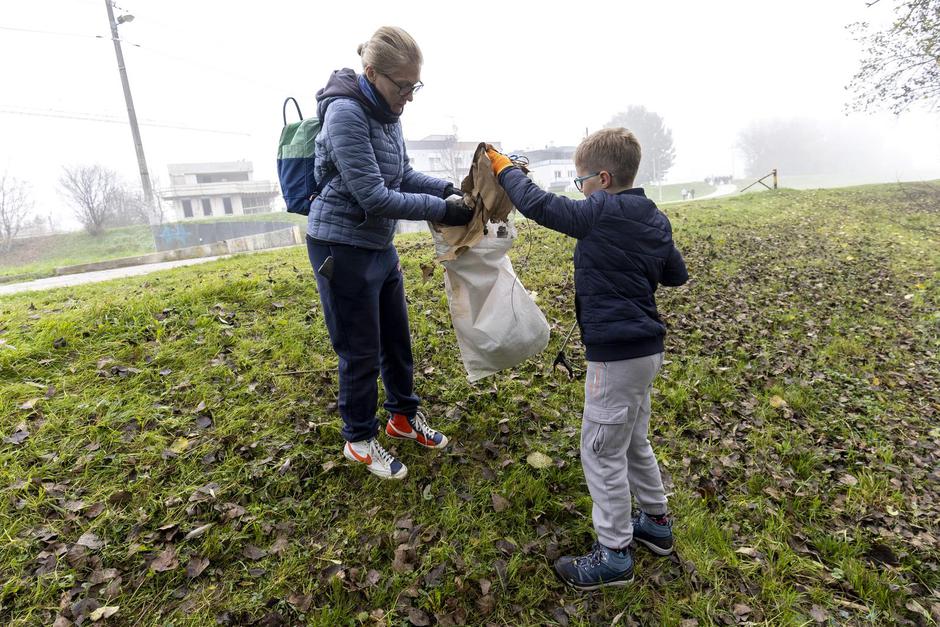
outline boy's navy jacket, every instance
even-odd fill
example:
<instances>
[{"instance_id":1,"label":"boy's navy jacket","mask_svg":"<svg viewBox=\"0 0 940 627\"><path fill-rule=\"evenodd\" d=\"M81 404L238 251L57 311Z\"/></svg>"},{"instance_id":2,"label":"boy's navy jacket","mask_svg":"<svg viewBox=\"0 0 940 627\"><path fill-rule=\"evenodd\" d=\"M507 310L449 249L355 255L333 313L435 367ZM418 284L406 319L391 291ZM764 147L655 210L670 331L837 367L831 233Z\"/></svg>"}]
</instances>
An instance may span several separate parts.
<instances>
[{"instance_id":1,"label":"boy's navy jacket","mask_svg":"<svg viewBox=\"0 0 940 627\"><path fill-rule=\"evenodd\" d=\"M576 312L588 361L617 361L655 354L664 351L665 326L656 310L655 293L658 285L679 286L689 279L684 261L673 242L671 225L668 219L644 193L641 187L614 194L599 191L580 201L545 192L533 183L517 168L511 167L501 171L499 180L517 209L524 215L542 225L578 239L574 254Z\"/></svg>"},{"instance_id":2,"label":"boy's navy jacket","mask_svg":"<svg viewBox=\"0 0 940 627\"><path fill-rule=\"evenodd\" d=\"M444 195L448 182L416 172L409 164L399 119L365 79L348 68L333 73L326 86L317 93L318 115L323 125L315 140L315 179L330 181L311 205L307 232L314 240L380 250L392 245L397 219L441 221L445 212Z\"/></svg>"}]
</instances>

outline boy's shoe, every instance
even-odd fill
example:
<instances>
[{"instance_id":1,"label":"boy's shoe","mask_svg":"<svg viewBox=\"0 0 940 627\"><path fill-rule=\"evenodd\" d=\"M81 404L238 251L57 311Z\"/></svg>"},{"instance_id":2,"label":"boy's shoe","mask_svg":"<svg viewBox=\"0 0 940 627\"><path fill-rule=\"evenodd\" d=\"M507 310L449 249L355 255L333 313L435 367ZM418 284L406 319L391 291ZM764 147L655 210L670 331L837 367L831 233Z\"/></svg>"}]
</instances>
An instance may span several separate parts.
<instances>
[{"instance_id":1,"label":"boy's shoe","mask_svg":"<svg viewBox=\"0 0 940 627\"><path fill-rule=\"evenodd\" d=\"M437 449L444 448L448 442L447 437L432 428L427 424L425 414L419 410L411 420L402 414L392 414L386 426L386 434L392 438L413 440L424 447Z\"/></svg>"},{"instance_id":2,"label":"boy's shoe","mask_svg":"<svg viewBox=\"0 0 940 627\"><path fill-rule=\"evenodd\" d=\"M577 589L589 591L604 587L620 587L629 585L633 580L633 559L629 549L618 550L610 549L595 541L591 553L579 557L565 556L558 559L555 563L554 568L561 579L568 585Z\"/></svg>"},{"instance_id":3,"label":"boy's shoe","mask_svg":"<svg viewBox=\"0 0 940 627\"><path fill-rule=\"evenodd\" d=\"M673 552L672 518L665 517L665 522L661 524L645 513L641 511L639 515L633 518L633 538L638 542L658 555L665 556Z\"/></svg>"},{"instance_id":4,"label":"boy's shoe","mask_svg":"<svg viewBox=\"0 0 940 627\"><path fill-rule=\"evenodd\" d=\"M371 439L357 442L346 442L343 451L345 457L352 461L364 464L370 472L384 479L403 479L407 474L407 468L381 445L375 437Z\"/></svg>"}]
</instances>

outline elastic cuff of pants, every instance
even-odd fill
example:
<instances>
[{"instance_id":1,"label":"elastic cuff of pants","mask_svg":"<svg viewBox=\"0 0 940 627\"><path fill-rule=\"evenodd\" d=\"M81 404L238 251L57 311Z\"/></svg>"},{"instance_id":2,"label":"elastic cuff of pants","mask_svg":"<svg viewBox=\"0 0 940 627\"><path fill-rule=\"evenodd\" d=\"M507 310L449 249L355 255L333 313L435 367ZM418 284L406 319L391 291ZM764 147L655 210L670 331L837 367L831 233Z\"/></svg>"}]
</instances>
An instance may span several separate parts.
<instances>
[{"instance_id":1,"label":"elastic cuff of pants","mask_svg":"<svg viewBox=\"0 0 940 627\"><path fill-rule=\"evenodd\" d=\"M627 551L633 542L633 538L631 533L630 539L625 541L623 535L619 535L617 541L605 542L600 536L596 536L598 543L610 550L620 552Z\"/></svg>"}]
</instances>

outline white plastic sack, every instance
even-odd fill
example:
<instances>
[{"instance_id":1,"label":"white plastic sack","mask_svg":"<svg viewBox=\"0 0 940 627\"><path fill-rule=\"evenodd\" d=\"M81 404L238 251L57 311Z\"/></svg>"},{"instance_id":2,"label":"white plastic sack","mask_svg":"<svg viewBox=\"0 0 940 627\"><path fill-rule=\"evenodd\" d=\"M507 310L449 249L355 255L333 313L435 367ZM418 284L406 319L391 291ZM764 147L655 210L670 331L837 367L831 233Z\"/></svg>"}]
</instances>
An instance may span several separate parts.
<instances>
[{"instance_id":1,"label":"white plastic sack","mask_svg":"<svg viewBox=\"0 0 940 627\"><path fill-rule=\"evenodd\" d=\"M546 318L515 275L507 253L512 246L515 232L511 223L498 226L490 223L487 233L479 243L464 251L455 259L442 262L445 268L445 287L454 328L463 363L471 382L484 378L506 368L515 366L544 350L548 343L550 330ZM432 226L436 252L440 257L450 246Z\"/></svg>"}]
</instances>

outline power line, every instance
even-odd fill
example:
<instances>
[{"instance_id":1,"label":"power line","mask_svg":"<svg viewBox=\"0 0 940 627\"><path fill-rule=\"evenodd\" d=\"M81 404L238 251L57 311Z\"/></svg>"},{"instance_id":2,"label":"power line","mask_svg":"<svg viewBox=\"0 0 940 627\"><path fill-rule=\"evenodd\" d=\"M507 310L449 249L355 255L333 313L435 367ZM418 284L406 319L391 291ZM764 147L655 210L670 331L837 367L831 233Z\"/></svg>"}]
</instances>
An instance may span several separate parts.
<instances>
[{"instance_id":1,"label":"power line","mask_svg":"<svg viewBox=\"0 0 940 627\"><path fill-rule=\"evenodd\" d=\"M81 33L73 33L33 29L5 26L0 26L0 30L4 30L18 32L59 36L67 37L86 38L95 38L99 36Z\"/></svg>"},{"instance_id":2,"label":"power line","mask_svg":"<svg viewBox=\"0 0 940 627\"><path fill-rule=\"evenodd\" d=\"M198 65L213 71L217 74L256 84L269 89L278 90L279 87L245 74L238 73L206 62L195 58L173 54L162 50L140 44L121 37L118 41L136 48L147 53L168 58L188 67ZM0 30L4 30L25 33L87 39L93 39L108 40L113 38L104 35L94 35L79 33L72 33L40 30L15 27L0 26Z\"/></svg>"},{"instance_id":3,"label":"power line","mask_svg":"<svg viewBox=\"0 0 940 627\"><path fill-rule=\"evenodd\" d=\"M46 117L118 124L128 124L127 120L114 116L83 112L75 112L51 109L45 110L23 108L0 105L0 113L38 117ZM141 121L140 125L147 126L210 133L251 137L250 133L217 129L212 129L174 124L156 121Z\"/></svg>"}]
</instances>

